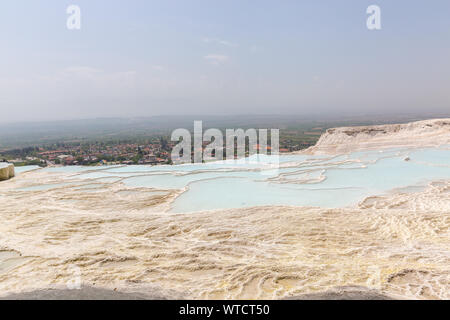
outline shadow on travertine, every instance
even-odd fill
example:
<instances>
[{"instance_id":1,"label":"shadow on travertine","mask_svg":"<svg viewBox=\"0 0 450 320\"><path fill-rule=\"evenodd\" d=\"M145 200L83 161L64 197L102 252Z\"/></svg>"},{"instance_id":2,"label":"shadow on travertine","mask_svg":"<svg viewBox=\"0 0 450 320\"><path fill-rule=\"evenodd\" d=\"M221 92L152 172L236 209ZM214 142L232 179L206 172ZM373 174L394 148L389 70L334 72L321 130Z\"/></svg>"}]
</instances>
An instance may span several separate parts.
<instances>
[{"instance_id":1,"label":"shadow on travertine","mask_svg":"<svg viewBox=\"0 0 450 320\"><path fill-rule=\"evenodd\" d=\"M79 290L53 290L55 289L40 290L26 293L14 294L6 297L0 298L0 300L165 300L166 298L158 294L148 295L137 293L127 293L104 289L88 287L85 287ZM394 298L380 293L378 291L359 286L348 286L344 287L338 287L329 291L319 293L309 294L285 298L285 300L394 300Z\"/></svg>"}]
</instances>

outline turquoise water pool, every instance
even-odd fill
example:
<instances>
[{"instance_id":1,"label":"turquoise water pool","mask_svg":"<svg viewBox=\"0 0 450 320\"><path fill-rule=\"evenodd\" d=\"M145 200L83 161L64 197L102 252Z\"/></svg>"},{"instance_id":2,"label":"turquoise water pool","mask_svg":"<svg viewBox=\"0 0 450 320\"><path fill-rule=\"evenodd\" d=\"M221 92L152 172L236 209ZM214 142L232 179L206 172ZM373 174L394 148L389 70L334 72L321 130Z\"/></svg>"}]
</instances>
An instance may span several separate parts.
<instances>
[{"instance_id":1,"label":"turquoise water pool","mask_svg":"<svg viewBox=\"0 0 450 320\"><path fill-rule=\"evenodd\" d=\"M15 174L18 174L34 170L40 169L40 167L35 165L31 165L33 166L27 166L15 167Z\"/></svg>"},{"instance_id":2,"label":"turquoise water pool","mask_svg":"<svg viewBox=\"0 0 450 320\"><path fill-rule=\"evenodd\" d=\"M87 167L64 167L42 169L48 172L62 172L70 174L77 179L95 180L99 182L120 182L130 187L139 187L168 190L175 189L185 191L172 203L171 212L184 212L269 205L317 206L333 208L353 205L370 195L381 194L395 189L416 190L432 181L443 179L450 179L450 148L446 146L439 148L415 149L394 149L379 151L356 152L347 155L331 156L283 155L278 158L267 156L260 159L253 157L244 161L227 161L202 164L191 164L175 166L141 166Z\"/></svg>"}]
</instances>

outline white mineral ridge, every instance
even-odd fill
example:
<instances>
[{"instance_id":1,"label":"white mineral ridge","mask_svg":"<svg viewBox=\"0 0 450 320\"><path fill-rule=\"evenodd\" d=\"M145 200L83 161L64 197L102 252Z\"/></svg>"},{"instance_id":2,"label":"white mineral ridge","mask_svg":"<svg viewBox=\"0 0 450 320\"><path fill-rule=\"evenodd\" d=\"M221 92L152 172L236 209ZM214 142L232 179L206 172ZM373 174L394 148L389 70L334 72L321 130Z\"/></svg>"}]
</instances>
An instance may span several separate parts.
<instances>
[{"instance_id":1,"label":"white mineral ridge","mask_svg":"<svg viewBox=\"0 0 450 320\"><path fill-rule=\"evenodd\" d=\"M433 147L450 144L450 119L435 119L402 124L395 124L372 126L344 127L329 129L323 134L315 146L309 148L301 153L316 154L339 154L363 150L369 150L402 147Z\"/></svg>"}]
</instances>

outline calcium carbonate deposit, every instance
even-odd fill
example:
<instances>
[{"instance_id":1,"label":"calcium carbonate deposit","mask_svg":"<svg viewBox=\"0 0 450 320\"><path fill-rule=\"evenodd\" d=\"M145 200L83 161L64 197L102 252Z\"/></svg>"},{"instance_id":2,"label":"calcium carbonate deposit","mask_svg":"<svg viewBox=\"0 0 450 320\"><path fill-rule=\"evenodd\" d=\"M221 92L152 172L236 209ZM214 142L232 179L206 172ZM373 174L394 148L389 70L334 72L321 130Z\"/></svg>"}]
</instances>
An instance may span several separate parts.
<instances>
[{"instance_id":1,"label":"calcium carbonate deposit","mask_svg":"<svg viewBox=\"0 0 450 320\"><path fill-rule=\"evenodd\" d=\"M333 129L327 132L316 146L302 153L281 156L279 169L258 160L190 165L149 167L145 166L22 168L15 178L0 183L0 295L50 288L65 288L81 285L176 298L197 298L275 299L327 291L343 286L362 286L395 298L450 299L450 120L434 120L404 125Z\"/></svg>"}]
</instances>

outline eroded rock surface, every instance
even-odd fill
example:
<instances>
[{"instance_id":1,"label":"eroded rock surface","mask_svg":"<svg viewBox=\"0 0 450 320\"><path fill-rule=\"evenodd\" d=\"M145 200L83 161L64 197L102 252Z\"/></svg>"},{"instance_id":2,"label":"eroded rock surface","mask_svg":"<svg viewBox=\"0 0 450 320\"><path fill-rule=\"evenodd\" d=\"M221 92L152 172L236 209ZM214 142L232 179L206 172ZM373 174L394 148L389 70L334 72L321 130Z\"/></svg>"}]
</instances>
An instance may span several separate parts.
<instances>
[{"instance_id":1,"label":"eroded rock surface","mask_svg":"<svg viewBox=\"0 0 450 320\"><path fill-rule=\"evenodd\" d=\"M8 180L9 179L13 177L14 177L15 173L14 166L13 164L5 163L0 163L0 181Z\"/></svg>"}]
</instances>

